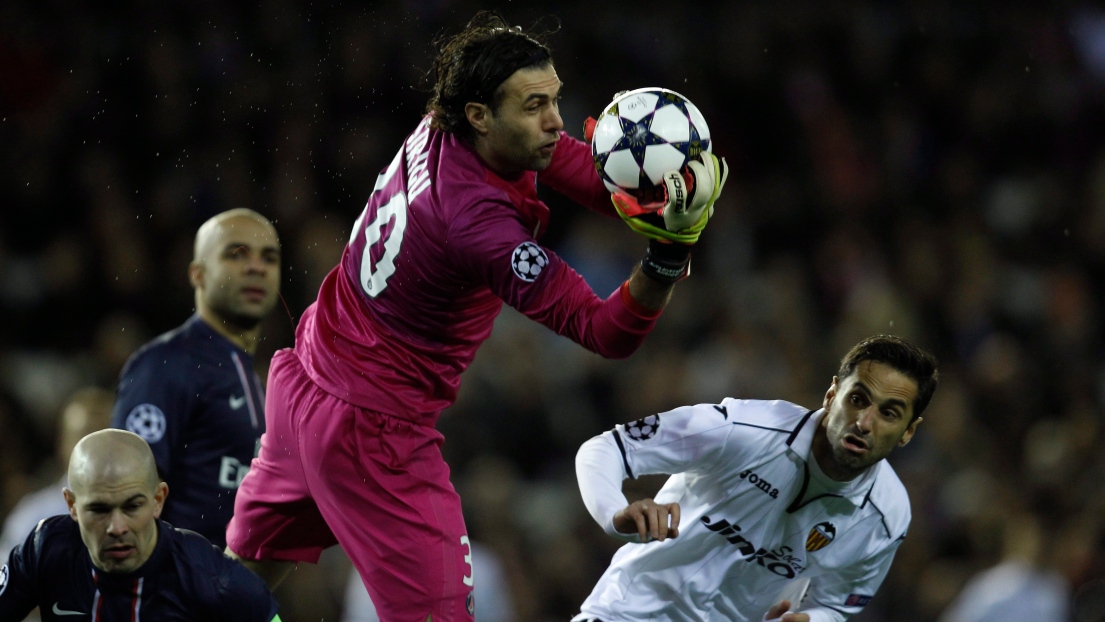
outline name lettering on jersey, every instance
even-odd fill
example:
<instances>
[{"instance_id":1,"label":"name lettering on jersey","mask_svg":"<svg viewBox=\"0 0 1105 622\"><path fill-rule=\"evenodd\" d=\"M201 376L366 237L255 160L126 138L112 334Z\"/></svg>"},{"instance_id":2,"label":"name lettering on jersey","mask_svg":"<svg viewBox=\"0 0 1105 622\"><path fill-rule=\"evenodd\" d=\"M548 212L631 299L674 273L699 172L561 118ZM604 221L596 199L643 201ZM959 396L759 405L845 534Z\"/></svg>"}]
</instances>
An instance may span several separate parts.
<instances>
[{"instance_id":1,"label":"name lettering on jersey","mask_svg":"<svg viewBox=\"0 0 1105 622\"><path fill-rule=\"evenodd\" d=\"M713 408L718 412L723 415L723 419L727 420L728 416L727 407L720 405L713 405Z\"/></svg>"},{"instance_id":2,"label":"name lettering on jersey","mask_svg":"<svg viewBox=\"0 0 1105 622\"><path fill-rule=\"evenodd\" d=\"M219 482L220 486L226 489L237 489L240 485L243 479L250 469L250 464L243 465L240 461L233 457L227 456L223 456L219 473Z\"/></svg>"},{"instance_id":3,"label":"name lettering on jersey","mask_svg":"<svg viewBox=\"0 0 1105 622\"><path fill-rule=\"evenodd\" d=\"M749 561L755 561L775 574L789 578L793 578L799 573L805 570L805 566L801 564L801 560L791 554L794 550L785 545L773 550L757 549L754 559Z\"/></svg>"},{"instance_id":4,"label":"name lettering on jersey","mask_svg":"<svg viewBox=\"0 0 1105 622\"><path fill-rule=\"evenodd\" d=\"M731 543L737 546L739 551L742 556L747 557L753 555L756 551L756 547L742 536L737 533L742 529L737 525L732 525L723 519L712 522L709 516L704 515L701 519L707 528L718 533L723 536Z\"/></svg>"},{"instance_id":5,"label":"name lettering on jersey","mask_svg":"<svg viewBox=\"0 0 1105 622\"><path fill-rule=\"evenodd\" d=\"M757 488L769 495L772 499L777 499L779 494L779 489L775 488L768 482L749 470L745 470L739 474L741 479L746 479Z\"/></svg>"},{"instance_id":6,"label":"name lettering on jersey","mask_svg":"<svg viewBox=\"0 0 1105 622\"><path fill-rule=\"evenodd\" d=\"M737 546L741 556L750 563L756 563L777 575L791 579L795 577L806 569L801 559L792 555L793 549L787 546L782 546L776 549L770 550L756 546L738 533L742 530L739 525L731 524L724 519L712 521L708 515L700 518L707 528L725 537L728 542Z\"/></svg>"},{"instance_id":7,"label":"name lettering on jersey","mask_svg":"<svg viewBox=\"0 0 1105 622\"><path fill-rule=\"evenodd\" d=\"M4 564L0 566L0 595L2 595L6 588L8 583L9 573L8 565Z\"/></svg>"},{"instance_id":8,"label":"name lettering on jersey","mask_svg":"<svg viewBox=\"0 0 1105 622\"><path fill-rule=\"evenodd\" d=\"M419 125L411 136L406 140L406 162L408 170L408 183L407 198L408 204L414 201L417 196L430 186L430 176L427 167L428 152L426 148L428 141L429 127L429 116L419 124Z\"/></svg>"}]
</instances>

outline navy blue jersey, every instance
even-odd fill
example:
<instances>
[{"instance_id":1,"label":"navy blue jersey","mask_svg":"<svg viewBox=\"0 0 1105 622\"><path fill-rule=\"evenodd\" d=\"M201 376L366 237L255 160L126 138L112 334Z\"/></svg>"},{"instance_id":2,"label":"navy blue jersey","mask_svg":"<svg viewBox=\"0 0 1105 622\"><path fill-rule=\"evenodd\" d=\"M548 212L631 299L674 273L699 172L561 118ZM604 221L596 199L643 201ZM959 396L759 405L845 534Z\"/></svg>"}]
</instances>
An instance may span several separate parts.
<instances>
[{"instance_id":1,"label":"navy blue jersey","mask_svg":"<svg viewBox=\"0 0 1105 622\"><path fill-rule=\"evenodd\" d=\"M225 546L225 530L233 512L235 493L255 454L264 429L263 392L250 356L194 315L179 328L164 334L142 347L129 359L121 374L111 426L134 432L147 441L153 451L159 473L169 485L169 493L161 518L176 526L198 532L217 546Z\"/></svg>"},{"instance_id":2,"label":"navy blue jersey","mask_svg":"<svg viewBox=\"0 0 1105 622\"><path fill-rule=\"evenodd\" d=\"M134 572L123 574L110 574L95 567L81 537L78 524L66 514L42 520L22 544L12 550L5 565L0 566L0 620L21 620L37 606L43 622L81 620L94 622L185 621L269 622L277 613L276 601L259 577L197 534L157 521L158 541L149 559Z\"/></svg>"}]
</instances>

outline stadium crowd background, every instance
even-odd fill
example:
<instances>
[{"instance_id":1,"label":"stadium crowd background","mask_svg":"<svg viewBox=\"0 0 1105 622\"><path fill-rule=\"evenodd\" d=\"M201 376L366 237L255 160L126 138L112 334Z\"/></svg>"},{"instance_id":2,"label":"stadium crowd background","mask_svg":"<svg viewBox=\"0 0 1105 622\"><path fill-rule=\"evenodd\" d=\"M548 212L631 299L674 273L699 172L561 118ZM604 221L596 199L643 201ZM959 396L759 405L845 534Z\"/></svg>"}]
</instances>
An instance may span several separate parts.
<instances>
[{"instance_id":1,"label":"stadium crowd background","mask_svg":"<svg viewBox=\"0 0 1105 622\"><path fill-rule=\"evenodd\" d=\"M561 30L549 39L565 89L560 112L573 135L621 89L661 85L681 92L700 106L733 173L687 279L645 346L628 361L606 362L507 309L464 381L460 399L439 424L473 537L500 555L519 620L566 620L584 599L617 546L587 516L576 487L572 459L581 442L614 424L687 403L715 402L724 397L781 398L816 407L846 347L870 333L893 332L933 349L942 361L942 385L914 443L891 459L912 495L914 524L880 593L857 621L936 621L967 580L1021 548L1063 578L1079 622L1105 620L1105 334L1105 10L1090 2L728 2L676 7L671 2L563 2L549 4L499 3L508 20L528 26L545 14L559 18ZM375 179L423 111L432 39L487 6L468 1L89 3L9 2L0 20L0 518L26 493L56 479L60 468L51 451L61 403L81 385L113 388L122 363L143 341L184 321L193 305L186 274L194 231L209 215L248 205L275 220L284 245L283 305L268 319L258 361L292 341L294 323L335 261ZM646 245L618 221L595 218L551 195L554 217L547 243L583 273L602 296L613 290ZM333 619L341 606L341 572L299 571L315 587L281 599L288 620ZM647 477L633 487L646 495L658 482Z\"/></svg>"}]
</instances>

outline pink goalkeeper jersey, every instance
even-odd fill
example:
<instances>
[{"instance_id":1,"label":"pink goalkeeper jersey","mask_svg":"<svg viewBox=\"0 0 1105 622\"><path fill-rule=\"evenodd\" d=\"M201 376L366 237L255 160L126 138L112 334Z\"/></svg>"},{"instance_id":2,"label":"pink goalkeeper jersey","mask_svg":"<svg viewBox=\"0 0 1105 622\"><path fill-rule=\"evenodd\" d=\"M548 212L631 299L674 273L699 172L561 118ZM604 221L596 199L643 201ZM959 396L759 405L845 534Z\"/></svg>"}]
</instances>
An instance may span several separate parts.
<instances>
[{"instance_id":1,"label":"pink goalkeeper jersey","mask_svg":"<svg viewBox=\"0 0 1105 622\"><path fill-rule=\"evenodd\" d=\"M537 244L548 223L549 208L537 198L534 171L506 180L489 170L472 148L452 134L430 128L428 115L407 139L393 161L380 176L362 214L357 219L340 263L323 281L317 301L307 309L298 326L295 349L312 379L328 392L355 405L432 426L442 410L454 402L460 377L489 333L504 301L524 314L604 357L622 358L637 350L659 315L641 308L629 297L625 285L605 300L596 296L584 279L554 253ZM609 196L594 170L588 145L562 133L550 165L541 175L543 184L596 211L614 215Z\"/></svg>"}]
</instances>

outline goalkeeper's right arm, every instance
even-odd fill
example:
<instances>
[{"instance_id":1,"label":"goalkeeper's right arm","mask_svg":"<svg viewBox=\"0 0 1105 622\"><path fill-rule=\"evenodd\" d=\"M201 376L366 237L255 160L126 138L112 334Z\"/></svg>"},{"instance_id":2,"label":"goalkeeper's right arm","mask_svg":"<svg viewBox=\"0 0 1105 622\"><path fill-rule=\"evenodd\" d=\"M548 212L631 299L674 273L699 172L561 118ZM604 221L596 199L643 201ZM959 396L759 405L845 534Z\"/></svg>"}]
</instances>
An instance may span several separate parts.
<instances>
[{"instance_id":1,"label":"goalkeeper's right arm","mask_svg":"<svg viewBox=\"0 0 1105 622\"><path fill-rule=\"evenodd\" d=\"M649 238L649 246L638 270L630 280L630 294L645 307L659 309L667 305L673 284L689 275L691 248L698 240L713 212L714 206L727 179L728 169L725 161L705 151L698 160L691 161L682 171L672 171L664 175L664 195L660 209L642 207L631 195L620 192L610 195L619 216L634 230Z\"/></svg>"}]
</instances>

